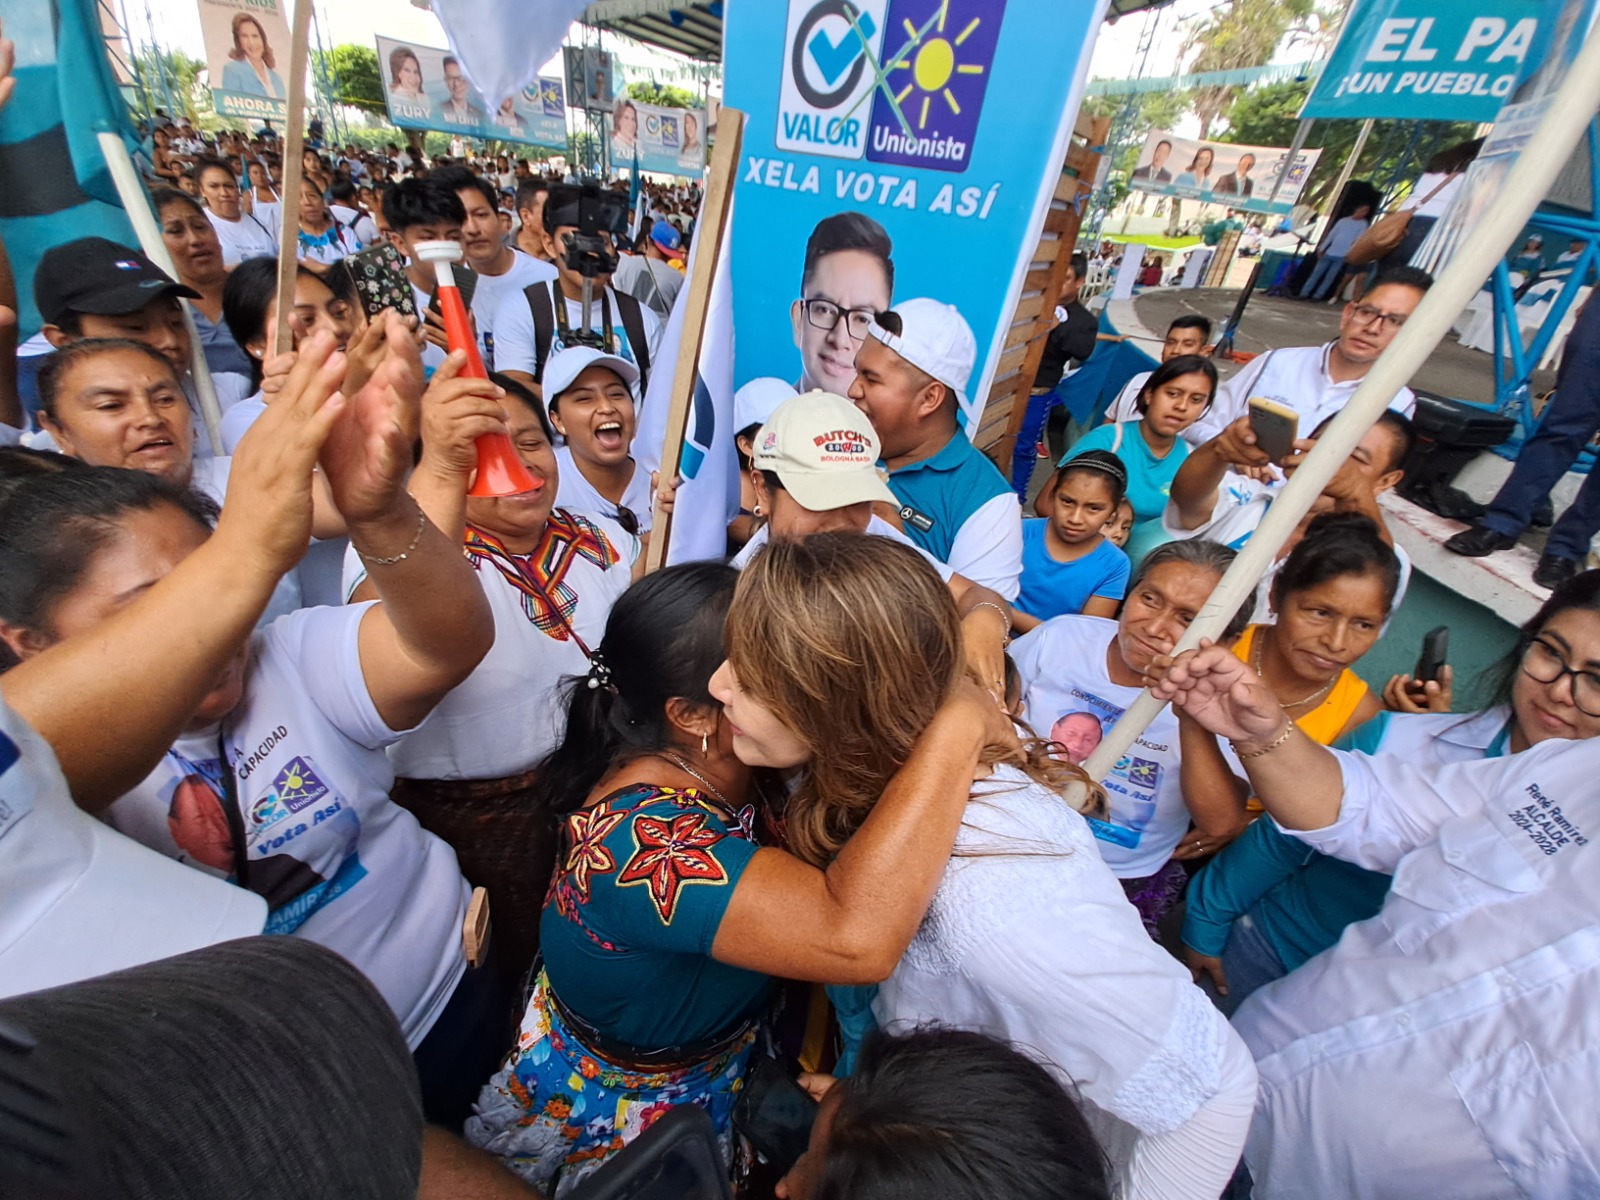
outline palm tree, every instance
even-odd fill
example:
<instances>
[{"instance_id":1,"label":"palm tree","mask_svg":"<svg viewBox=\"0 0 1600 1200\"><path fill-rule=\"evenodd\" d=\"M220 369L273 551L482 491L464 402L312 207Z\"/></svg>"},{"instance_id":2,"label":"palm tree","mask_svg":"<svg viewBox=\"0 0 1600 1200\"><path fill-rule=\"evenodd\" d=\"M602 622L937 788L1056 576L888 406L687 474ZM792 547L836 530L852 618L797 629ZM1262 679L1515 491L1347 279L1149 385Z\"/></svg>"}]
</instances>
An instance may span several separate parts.
<instances>
[{"instance_id":1,"label":"palm tree","mask_svg":"<svg viewBox=\"0 0 1600 1200\"><path fill-rule=\"evenodd\" d=\"M1318 11L1315 0L1228 0L1190 28L1179 53L1185 58L1198 47L1198 53L1185 69L1190 73L1222 72L1256 67L1268 63L1286 38L1293 34L1310 37L1327 36L1329 27L1342 17L1342 11ZM1207 139L1216 120L1227 110L1238 90L1237 85L1214 85L1195 89L1192 94L1192 108L1200 123L1199 138Z\"/></svg>"}]
</instances>

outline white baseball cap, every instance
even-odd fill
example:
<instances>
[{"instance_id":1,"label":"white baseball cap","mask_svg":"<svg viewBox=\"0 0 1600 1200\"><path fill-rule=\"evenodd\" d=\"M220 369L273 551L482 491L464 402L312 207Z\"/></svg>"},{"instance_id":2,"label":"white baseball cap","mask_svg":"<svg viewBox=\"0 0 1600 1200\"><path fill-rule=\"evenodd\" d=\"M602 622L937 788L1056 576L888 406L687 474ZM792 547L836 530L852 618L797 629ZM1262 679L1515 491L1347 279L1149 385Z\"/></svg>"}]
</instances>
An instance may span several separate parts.
<instances>
[{"instance_id":1,"label":"white baseball cap","mask_svg":"<svg viewBox=\"0 0 1600 1200\"><path fill-rule=\"evenodd\" d=\"M969 403L966 390L976 361L976 342L971 327L954 306L928 298L914 298L894 305L891 312L900 319L901 332L896 334L883 327L876 316L869 328L869 335L936 380L955 391L961 410L967 410Z\"/></svg>"},{"instance_id":2,"label":"white baseball cap","mask_svg":"<svg viewBox=\"0 0 1600 1200\"><path fill-rule=\"evenodd\" d=\"M734 397L734 429L737 434L753 425L758 426L764 425L780 405L798 394L794 386L785 380L774 377L757 377L738 388Z\"/></svg>"},{"instance_id":3,"label":"white baseball cap","mask_svg":"<svg viewBox=\"0 0 1600 1200\"><path fill-rule=\"evenodd\" d=\"M786 489L802 507L814 512L831 511L865 501L877 501L899 506L877 465L880 454L879 440L868 419L851 401L835 394L814 390L781 403L757 435L752 462L754 469L775 472Z\"/></svg>"},{"instance_id":4,"label":"white baseball cap","mask_svg":"<svg viewBox=\"0 0 1600 1200\"><path fill-rule=\"evenodd\" d=\"M163 856L118 832L76 807L51 747L11 709L0 702L0 878L5 879L5 901L0 906L0 996L15 995L74 982L263 931L268 909L262 897Z\"/></svg>"},{"instance_id":5,"label":"white baseball cap","mask_svg":"<svg viewBox=\"0 0 1600 1200\"><path fill-rule=\"evenodd\" d=\"M639 372L634 364L625 359L590 346L575 346L565 348L550 356L545 363L541 382L547 407L554 400L571 387L580 375L591 366L601 366L611 369L630 387L639 380Z\"/></svg>"}]
</instances>

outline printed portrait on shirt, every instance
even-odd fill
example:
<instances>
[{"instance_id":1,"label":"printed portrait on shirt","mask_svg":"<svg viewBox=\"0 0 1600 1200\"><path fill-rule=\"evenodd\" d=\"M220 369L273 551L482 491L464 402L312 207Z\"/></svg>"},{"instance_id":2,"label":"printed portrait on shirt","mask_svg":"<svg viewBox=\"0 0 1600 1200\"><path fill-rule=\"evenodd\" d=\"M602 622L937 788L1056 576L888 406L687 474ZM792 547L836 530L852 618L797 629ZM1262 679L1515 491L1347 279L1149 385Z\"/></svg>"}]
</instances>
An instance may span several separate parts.
<instances>
[{"instance_id":1,"label":"printed portrait on shirt","mask_svg":"<svg viewBox=\"0 0 1600 1200\"><path fill-rule=\"evenodd\" d=\"M1103 738L1104 730L1099 717L1087 710L1077 710L1062 714L1052 725L1050 735L1051 741L1060 745L1065 752L1056 756L1080 766L1098 746Z\"/></svg>"}]
</instances>

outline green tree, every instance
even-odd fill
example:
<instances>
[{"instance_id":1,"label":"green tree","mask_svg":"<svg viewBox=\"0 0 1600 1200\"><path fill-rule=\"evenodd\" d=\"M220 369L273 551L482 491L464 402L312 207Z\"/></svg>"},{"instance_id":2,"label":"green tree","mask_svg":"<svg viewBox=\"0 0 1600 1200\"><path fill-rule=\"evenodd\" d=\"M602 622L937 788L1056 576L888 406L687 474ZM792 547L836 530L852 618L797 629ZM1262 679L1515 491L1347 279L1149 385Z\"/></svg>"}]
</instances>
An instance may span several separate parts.
<instances>
[{"instance_id":1,"label":"green tree","mask_svg":"<svg viewBox=\"0 0 1600 1200\"><path fill-rule=\"evenodd\" d=\"M1287 37L1292 33L1313 36L1322 29L1314 0L1232 0L1217 7L1190 28L1183 44L1184 55L1198 47L1198 52L1185 68L1190 73L1204 73L1240 70L1267 64ZM1200 123L1199 138L1210 138L1212 125L1223 115L1240 89L1235 85L1213 85L1194 89L1191 106Z\"/></svg>"},{"instance_id":2,"label":"green tree","mask_svg":"<svg viewBox=\"0 0 1600 1200\"><path fill-rule=\"evenodd\" d=\"M625 95L641 102L662 107L686 108L690 109L702 107L702 102L699 97L685 89L670 85L660 84L652 81L629 83L625 89Z\"/></svg>"},{"instance_id":3,"label":"green tree","mask_svg":"<svg viewBox=\"0 0 1600 1200\"><path fill-rule=\"evenodd\" d=\"M324 79L333 92L332 98L335 102L382 115L386 110L383 79L375 48L354 44L339 44L326 53L319 52L314 55L315 75L320 81Z\"/></svg>"},{"instance_id":4,"label":"green tree","mask_svg":"<svg viewBox=\"0 0 1600 1200\"><path fill-rule=\"evenodd\" d=\"M207 64L180 51L160 50L146 47L135 56L131 67L153 106L167 108L170 116L176 118L185 117L193 121L212 111L209 95L200 85L200 76Z\"/></svg>"}]
</instances>

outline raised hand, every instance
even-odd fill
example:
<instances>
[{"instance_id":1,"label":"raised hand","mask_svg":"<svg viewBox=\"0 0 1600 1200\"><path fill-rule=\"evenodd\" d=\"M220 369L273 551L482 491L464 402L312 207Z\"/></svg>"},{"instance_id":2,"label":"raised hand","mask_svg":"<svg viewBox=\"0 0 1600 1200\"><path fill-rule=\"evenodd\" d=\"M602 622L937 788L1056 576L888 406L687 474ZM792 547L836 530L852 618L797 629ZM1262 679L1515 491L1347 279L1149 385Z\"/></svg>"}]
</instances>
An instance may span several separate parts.
<instances>
[{"instance_id":1,"label":"raised hand","mask_svg":"<svg viewBox=\"0 0 1600 1200\"><path fill-rule=\"evenodd\" d=\"M1226 648L1215 644L1203 644L1201 648L1180 654L1150 687L1154 695L1179 707L1210 733L1238 742L1270 741L1283 727L1287 719L1279 702L1247 665Z\"/></svg>"},{"instance_id":2,"label":"raised hand","mask_svg":"<svg viewBox=\"0 0 1600 1200\"><path fill-rule=\"evenodd\" d=\"M15 90L16 82L13 73L15 58L15 43L11 40L0 36L0 110L10 100ZM0 23L0 34L3 35L3 23Z\"/></svg>"},{"instance_id":3,"label":"raised hand","mask_svg":"<svg viewBox=\"0 0 1600 1200\"><path fill-rule=\"evenodd\" d=\"M408 432L410 399L418 390L422 376L419 351L402 323L389 322L386 331L387 353L362 389L346 396L346 409L324 442L320 459L334 502L351 527L383 517L391 511L403 490L412 463L412 441Z\"/></svg>"},{"instance_id":4,"label":"raised hand","mask_svg":"<svg viewBox=\"0 0 1600 1200\"><path fill-rule=\"evenodd\" d=\"M1453 710L1453 670L1447 663L1441 669L1438 679L1422 683L1405 674L1392 676L1383 690L1384 706L1392 711L1406 713L1447 713Z\"/></svg>"},{"instance_id":5,"label":"raised hand","mask_svg":"<svg viewBox=\"0 0 1600 1200\"><path fill-rule=\"evenodd\" d=\"M335 351L334 337L322 332L304 341L274 400L241 439L232 459L223 513L217 526L217 536L237 540L241 561L254 564L275 579L292 567L306 551L311 535L314 467L331 431L345 414L346 402L338 390L345 372L345 357Z\"/></svg>"},{"instance_id":6,"label":"raised hand","mask_svg":"<svg viewBox=\"0 0 1600 1200\"><path fill-rule=\"evenodd\" d=\"M453 351L435 372L422 399L422 456L418 471L455 484L463 494L471 484L477 465L476 439L487 434L508 432L508 417L500 401L505 391L489 380L460 377L467 360L465 351Z\"/></svg>"}]
</instances>

